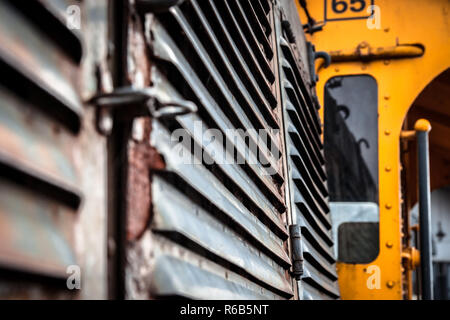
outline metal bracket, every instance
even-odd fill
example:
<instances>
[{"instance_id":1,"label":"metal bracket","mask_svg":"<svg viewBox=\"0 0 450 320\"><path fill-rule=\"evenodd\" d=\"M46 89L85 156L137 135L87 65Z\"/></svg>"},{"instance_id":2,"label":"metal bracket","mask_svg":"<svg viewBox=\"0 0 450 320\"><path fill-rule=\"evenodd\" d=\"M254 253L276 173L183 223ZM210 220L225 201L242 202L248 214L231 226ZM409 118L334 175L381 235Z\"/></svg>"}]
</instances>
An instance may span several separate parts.
<instances>
[{"instance_id":1,"label":"metal bracket","mask_svg":"<svg viewBox=\"0 0 450 320\"><path fill-rule=\"evenodd\" d=\"M301 241L301 229L299 225L295 224L289 226L289 230L291 245L292 270L292 274L298 282L303 274L303 253Z\"/></svg>"},{"instance_id":2,"label":"metal bracket","mask_svg":"<svg viewBox=\"0 0 450 320\"><path fill-rule=\"evenodd\" d=\"M313 17L311 16L308 9L306 0L299 0L298 2L303 9L307 17L308 22L307 23L303 25L303 30L304 29L306 33L313 35L315 32L322 31L323 27L324 26L326 22L324 22L320 25L319 26Z\"/></svg>"},{"instance_id":3,"label":"metal bracket","mask_svg":"<svg viewBox=\"0 0 450 320\"><path fill-rule=\"evenodd\" d=\"M327 52L323 51L315 51L315 47L311 42L307 42L308 56L310 74L311 86L315 86L319 79L318 75L316 73L315 64L315 60L321 58L325 60L324 66L325 68L329 66L331 63L331 58L329 54Z\"/></svg>"}]
</instances>

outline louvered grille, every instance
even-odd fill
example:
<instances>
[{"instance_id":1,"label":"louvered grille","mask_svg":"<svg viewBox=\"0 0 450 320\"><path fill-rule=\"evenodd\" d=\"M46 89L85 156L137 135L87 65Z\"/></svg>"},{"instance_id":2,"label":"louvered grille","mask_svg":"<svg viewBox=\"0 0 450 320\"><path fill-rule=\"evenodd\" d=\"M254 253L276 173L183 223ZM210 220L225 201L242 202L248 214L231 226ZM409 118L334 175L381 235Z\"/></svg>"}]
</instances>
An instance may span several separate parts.
<instances>
[{"instance_id":1,"label":"louvered grille","mask_svg":"<svg viewBox=\"0 0 450 320\"><path fill-rule=\"evenodd\" d=\"M302 242L304 261L304 272L301 283L304 299L327 299L339 297L331 231L331 224L328 203L328 195L324 165L323 147L320 139L321 127L317 110L310 93L304 72L303 62L294 53L294 45L288 42L284 30L280 27L280 33L277 37L279 42L280 52L280 81L285 115L284 119L290 188L290 193L293 221L301 227Z\"/></svg>"},{"instance_id":2,"label":"louvered grille","mask_svg":"<svg viewBox=\"0 0 450 320\"><path fill-rule=\"evenodd\" d=\"M154 257L154 267L150 274L153 296L184 296L192 298L269 299L291 298L293 294L292 280L288 273L290 262L287 249L288 234L286 230L283 169L279 156L283 149L279 133L272 129L280 129L280 107L277 101L274 35L272 4L266 1L235 1L213 0L203 1L191 0L171 8L168 12L155 15L146 22L154 64L151 74L153 86L168 99L193 101L198 109L196 113L177 117L172 120L152 120L152 143L165 160L166 170L153 174L152 183L153 220L150 233L142 238L152 238ZM183 164L178 161L171 136L179 128L188 133L193 149L197 148L210 158L218 161L213 164ZM256 143L256 136L233 136L229 129L264 129L270 134L267 143L259 144L256 154L250 147L252 142ZM217 155L226 143L233 146L233 156L247 159L244 163L222 164ZM208 144L202 136L205 129L218 129L225 141ZM274 175L267 175L262 165L267 163L274 170ZM203 131L194 130L196 124L201 123Z\"/></svg>"},{"instance_id":3,"label":"louvered grille","mask_svg":"<svg viewBox=\"0 0 450 320\"><path fill-rule=\"evenodd\" d=\"M129 105L83 107L79 86L82 49L77 33L67 28L63 14L71 4L88 7L87 28L95 33L86 43L88 75L84 73L83 96L94 104L110 93L95 90L110 90L105 38L98 42L99 28L106 34L106 5L93 0L80 2L39 0L22 7L13 1L0 1L0 106L0 229L9 231L0 233L0 268L57 278L65 290L67 265L81 264L88 280L81 297L105 297L105 280L93 281L93 277L104 273L106 256L106 166L108 161L111 192L111 213L108 250L115 293L124 289L126 298L159 298L182 297L198 299L291 299L296 293L298 285L292 276L288 224L298 224L301 228L304 269L299 295L305 299L338 298L338 292L329 213L320 119L306 79L306 73L294 47L286 41L282 28L279 3L266 0L186 0L166 11L144 15L137 14L140 1L124 2L128 27L118 32L113 60L128 59L116 62L118 85L148 86L154 95L146 107L174 109L181 106L195 105L197 112L181 115L131 119ZM112 114L113 125L109 151L93 127L107 134L102 124L103 116L107 119ZM0 290L10 297L11 280L1 277ZM134 137L140 120L150 140ZM210 139L206 134L213 128L224 139ZM34 288L27 283L16 296L25 295ZM269 136L262 143L256 130L263 130ZM182 154L190 156L194 163L185 163ZM223 151L234 161L224 163ZM140 227L130 226L136 216ZM129 196L133 190L139 190L139 196ZM143 45L143 28L148 46Z\"/></svg>"},{"instance_id":4,"label":"louvered grille","mask_svg":"<svg viewBox=\"0 0 450 320\"><path fill-rule=\"evenodd\" d=\"M95 7L92 1L53 0L17 1L0 1L0 272L0 299L42 299L105 298L106 283L98 277L104 272L106 263L106 204L105 167L106 149L103 138L95 131L94 109L83 106L81 94L90 95L96 94L93 54L91 38L81 39L82 31L69 29L67 25L67 10L72 4L82 19L82 9ZM96 2L96 24L95 54L100 55L106 42L101 36L106 27L105 22L106 6ZM84 291L68 290L67 283L68 273L77 270L83 270ZM89 29L93 22L86 17L84 28ZM86 65L93 73L83 72ZM86 81L80 89L81 76Z\"/></svg>"},{"instance_id":5,"label":"louvered grille","mask_svg":"<svg viewBox=\"0 0 450 320\"><path fill-rule=\"evenodd\" d=\"M79 60L69 52L74 48L82 49L79 41L74 34L68 43L60 43L48 32L48 28L71 34L60 21L57 12L49 12L46 1L34 2L29 6L21 6L11 1L0 1L0 135L0 230L0 264L2 268L44 276L65 279L67 266L76 264L73 242L73 231L75 215L81 203L81 192L78 187L78 174L73 155L75 135L80 129L83 112L75 85ZM39 24L30 17L41 12L47 19L46 23Z\"/></svg>"}]
</instances>

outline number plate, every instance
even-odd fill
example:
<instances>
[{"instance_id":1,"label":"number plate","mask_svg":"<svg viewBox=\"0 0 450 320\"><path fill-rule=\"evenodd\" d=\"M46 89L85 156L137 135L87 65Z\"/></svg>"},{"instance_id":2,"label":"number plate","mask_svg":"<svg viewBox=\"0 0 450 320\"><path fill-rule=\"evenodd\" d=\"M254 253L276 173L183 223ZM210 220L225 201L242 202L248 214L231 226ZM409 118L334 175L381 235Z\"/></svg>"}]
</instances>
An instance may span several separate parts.
<instances>
[{"instance_id":1,"label":"number plate","mask_svg":"<svg viewBox=\"0 0 450 320\"><path fill-rule=\"evenodd\" d=\"M374 5L374 0L324 0L325 14L325 21L335 21L344 20L361 19L365 19L371 16L373 12L371 6Z\"/></svg>"}]
</instances>

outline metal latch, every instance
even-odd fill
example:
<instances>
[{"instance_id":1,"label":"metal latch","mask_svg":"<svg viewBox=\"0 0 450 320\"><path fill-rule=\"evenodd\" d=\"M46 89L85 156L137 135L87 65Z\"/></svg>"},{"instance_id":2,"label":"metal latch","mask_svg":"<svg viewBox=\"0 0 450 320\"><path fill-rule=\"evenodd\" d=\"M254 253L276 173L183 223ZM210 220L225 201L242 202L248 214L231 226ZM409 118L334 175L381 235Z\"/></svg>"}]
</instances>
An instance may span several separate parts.
<instances>
[{"instance_id":1,"label":"metal latch","mask_svg":"<svg viewBox=\"0 0 450 320\"><path fill-rule=\"evenodd\" d=\"M101 110L110 110L119 108L126 112L126 116L131 119L142 116L150 116L156 119L171 119L179 116L197 112L197 107L193 102L176 98L169 98L160 94L160 90L152 87L145 88L125 87L115 89L113 92L98 95L91 99L91 103L95 105Z\"/></svg>"},{"instance_id":2,"label":"metal latch","mask_svg":"<svg viewBox=\"0 0 450 320\"><path fill-rule=\"evenodd\" d=\"M95 104L100 107L109 107L134 106L140 108L142 112L148 111L149 115L154 118L170 118L195 112L197 111L196 105L190 101L178 99L172 99L170 100L164 99L158 95L158 91L151 87L140 89L132 87L122 87L124 88L119 88L110 93L102 94L95 97L92 101Z\"/></svg>"},{"instance_id":3,"label":"metal latch","mask_svg":"<svg viewBox=\"0 0 450 320\"><path fill-rule=\"evenodd\" d=\"M301 229L299 225L295 224L289 226L289 230L291 246L292 270L292 274L296 280L300 280L303 273L303 254L301 242Z\"/></svg>"}]
</instances>

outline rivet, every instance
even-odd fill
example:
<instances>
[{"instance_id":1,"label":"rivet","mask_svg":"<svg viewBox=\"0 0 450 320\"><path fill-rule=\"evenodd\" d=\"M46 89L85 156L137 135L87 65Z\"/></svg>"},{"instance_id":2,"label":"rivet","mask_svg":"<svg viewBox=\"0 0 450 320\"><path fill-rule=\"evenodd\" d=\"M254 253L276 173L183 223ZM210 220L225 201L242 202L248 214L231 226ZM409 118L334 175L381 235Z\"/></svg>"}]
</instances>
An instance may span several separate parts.
<instances>
[{"instance_id":1,"label":"rivet","mask_svg":"<svg viewBox=\"0 0 450 320\"><path fill-rule=\"evenodd\" d=\"M392 207L393 206L389 203L388 202L385 206L386 209L390 210Z\"/></svg>"},{"instance_id":2,"label":"rivet","mask_svg":"<svg viewBox=\"0 0 450 320\"><path fill-rule=\"evenodd\" d=\"M387 65L391 64L390 63L390 60L386 59L385 61L384 59L384 64Z\"/></svg>"},{"instance_id":3,"label":"rivet","mask_svg":"<svg viewBox=\"0 0 450 320\"><path fill-rule=\"evenodd\" d=\"M335 72L339 72L341 70L339 68L335 68Z\"/></svg>"},{"instance_id":4,"label":"rivet","mask_svg":"<svg viewBox=\"0 0 450 320\"><path fill-rule=\"evenodd\" d=\"M390 30L390 28L388 27L384 29L384 32L389 32Z\"/></svg>"},{"instance_id":5,"label":"rivet","mask_svg":"<svg viewBox=\"0 0 450 320\"><path fill-rule=\"evenodd\" d=\"M388 248L392 248L393 247L393 243L391 241L387 241L389 242L386 242L386 247Z\"/></svg>"},{"instance_id":6,"label":"rivet","mask_svg":"<svg viewBox=\"0 0 450 320\"><path fill-rule=\"evenodd\" d=\"M390 98L390 96L389 95L385 95L384 98L385 100L389 100Z\"/></svg>"},{"instance_id":7,"label":"rivet","mask_svg":"<svg viewBox=\"0 0 450 320\"><path fill-rule=\"evenodd\" d=\"M393 169L389 166L386 166L385 169L386 172L389 172Z\"/></svg>"},{"instance_id":8,"label":"rivet","mask_svg":"<svg viewBox=\"0 0 450 320\"><path fill-rule=\"evenodd\" d=\"M364 41L365 42L360 43L359 47L360 45L360 48L364 48L368 47L368 43Z\"/></svg>"},{"instance_id":9,"label":"rivet","mask_svg":"<svg viewBox=\"0 0 450 320\"><path fill-rule=\"evenodd\" d=\"M385 130L384 133L387 137L388 136L391 134L391 131L389 130Z\"/></svg>"},{"instance_id":10,"label":"rivet","mask_svg":"<svg viewBox=\"0 0 450 320\"><path fill-rule=\"evenodd\" d=\"M392 289L393 288L395 284L394 281L390 281L392 280L388 281L387 282L386 284L389 289Z\"/></svg>"}]
</instances>

